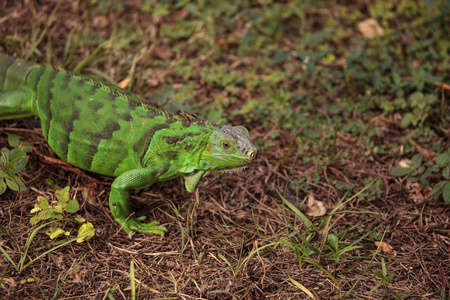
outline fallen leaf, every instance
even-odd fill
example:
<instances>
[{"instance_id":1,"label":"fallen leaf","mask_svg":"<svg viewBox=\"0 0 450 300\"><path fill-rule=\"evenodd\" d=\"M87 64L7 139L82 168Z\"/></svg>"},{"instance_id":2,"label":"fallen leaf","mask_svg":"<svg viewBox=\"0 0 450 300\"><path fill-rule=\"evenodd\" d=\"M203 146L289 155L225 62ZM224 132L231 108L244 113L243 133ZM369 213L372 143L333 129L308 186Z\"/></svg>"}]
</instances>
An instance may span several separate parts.
<instances>
[{"instance_id":1,"label":"fallen leaf","mask_svg":"<svg viewBox=\"0 0 450 300\"><path fill-rule=\"evenodd\" d=\"M400 41L403 45L407 47L411 47L415 42L415 40L414 36L411 35L406 33L401 33L400 36Z\"/></svg>"},{"instance_id":2,"label":"fallen leaf","mask_svg":"<svg viewBox=\"0 0 450 300\"><path fill-rule=\"evenodd\" d=\"M226 41L224 38L219 38L216 43L216 46L223 49L227 49L226 48L228 45L227 39Z\"/></svg>"},{"instance_id":3,"label":"fallen leaf","mask_svg":"<svg viewBox=\"0 0 450 300\"><path fill-rule=\"evenodd\" d=\"M159 72L153 71L152 72L148 72L145 78L145 81L148 85L152 87L156 87L163 83L165 83L165 77L164 79L165 74L163 72Z\"/></svg>"},{"instance_id":4,"label":"fallen leaf","mask_svg":"<svg viewBox=\"0 0 450 300\"><path fill-rule=\"evenodd\" d=\"M316 217L325 215L326 213L326 209L322 201L319 201L315 200L315 198L313 194L309 194L307 203L308 209L307 213L308 215Z\"/></svg>"},{"instance_id":5,"label":"fallen leaf","mask_svg":"<svg viewBox=\"0 0 450 300\"><path fill-rule=\"evenodd\" d=\"M358 29L365 37L369 38L373 38L377 36L382 36L384 32L384 31L377 21L373 19L366 19L358 24Z\"/></svg>"},{"instance_id":6,"label":"fallen leaf","mask_svg":"<svg viewBox=\"0 0 450 300\"><path fill-rule=\"evenodd\" d=\"M377 241L376 243L375 241L375 245L380 248L383 253L389 256L394 257L398 254L397 253L392 246L385 242L381 242Z\"/></svg>"},{"instance_id":7,"label":"fallen leaf","mask_svg":"<svg viewBox=\"0 0 450 300\"><path fill-rule=\"evenodd\" d=\"M72 281L72 283L81 283L85 277L87 273L87 270L78 266L74 272L73 272L71 277Z\"/></svg>"},{"instance_id":8,"label":"fallen leaf","mask_svg":"<svg viewBox=\"0 0 450 300\"><path fill-rule=\"evenodd\" d=\"M189 10L185 7L177 11L172 12L171 14L167 16L167 21L170 23L174 23L184 19L188 16L189 12Z\"/></svg>"},{"instance_id":9,"label":"fallen leaf","mask_svg":"<svg viewBox=\"0 0 450 300\"><path fill-rule=\"evenodd\" d=\"M285 143L287 145L291 143L295 138L295 134L290 130L283 130L280 132L280 136Z\"/></svg>"},{"instance_id":10,"label":"fallen leaf","mask_svg":"<svg viewBox=\"0 0 450 300\"><path fill-rule=\"evenodd\" d=\"M149 78L148 77L147 82L150 86L155 87L159 85L160 85L160 81L156 80L158 79L153 78Z\"/></svg>"},{"instance_id":11,"label":"fallen leaf","mask_svg":"<svg viewBox=\"0 0 450 300\"><path fill-rule=\"evenodd\" d=\"M106 28L106 27L109 23L108 18L105 16L97 16L93 19L92 26L95 27L102 28Z\"/></svg>"},{"instance_id":12,"label":"fallen leaf","mask_svg":"<svg viewBox=\"0 0 450 300\"><path fill-rule=\"evenodd\" d=\"M173 89L179 89L185 86L184 85L183 83L174 83L171 85Z\"/></svg>"},{"instance_id":13,"label":"fallen leaf","mask_svg":"<svg viewBox=\"0 0 450 300\"><path fill-rule=\"evenodd\" d=\"M3 278L3 281L11 284L14 286L16 285L16 282L13 280L15 279Z\"/></svg>"},{"instance_id":14,"label":"fallen leaf","mask_svg":"<svg viewBox=\"0 0 450 300\"><path fill-rule=\"evenodd\" d=\"M171 59L174 55L174 53L172 49L167 46L163 44L160 44L155 47L153 51L153 56L162 60L166 60Z\"/></svg>"},{"instance_id":15,"label":"fallen leaf","mask_svg":"<svg viewBox=\"0 0 450 300\"><path fill-rule=\"evenodd\" d=\"M97 207L100 206L99 202L95 194L96 194L95 191L96 185L91 184L91 185L82 186L80 187L83 200L87 201L90 205L97 206Z\"/></svg>"},{"instance_id":16,"label":"fallen leaf","mask_svg":"<svg viewBox=\"0 0 450 300\"><path fill-rule=\"evenodd\" d=\"M419 153L422 154L422 155L425 160L426 161L430 161L435 159L438 155L438 153L432 151L424 148L419 145L411 139L410 140L411 144L413 144Z\"/></svg>"},{"instance_id":17,"label":"fallen leaf","mask_svg":"<svg viewBox=\"0 0 450 300\"><path fill-rule=\"evenodd\" d=\"M413 182L407 181L405 185L406 189L407 190L410 197L414 202L415 203L421 203L427 198L431 195L431 188L429 187L423 187L417 182Z\"/></svg>"},{"instance_id":18,"label":"fallen leaf","mask_svg":"<svg viewBox=\"0 0 450 300\"><path fill-rule=\"evenodd\" d=\"M131 78L127 77L125 79L118 83L118 86L123 89L126 89L131 81Z\"/></svg>"},{"instance_id":19,"label":"fallen leaf","mask_svg":"<svg viewBox=\"0 0 450 300\"><path fill-rule=\"evenodd\" d=\"M409 159L404 158L406 159L402 159L399 163L398 165L403 168L411 168L411 160Z\"/></svg>"},{"instance_id":20,"label":"fallen leaf","mask_svg":"<svg viewBox=\"0 0 450 300\"><path fill-rule=\"evenodd\" d=\"M418 68L421 64L421 60L419 59L414 59L412 63L412 64L414 68Z\"/></svg>"}]
</instances>

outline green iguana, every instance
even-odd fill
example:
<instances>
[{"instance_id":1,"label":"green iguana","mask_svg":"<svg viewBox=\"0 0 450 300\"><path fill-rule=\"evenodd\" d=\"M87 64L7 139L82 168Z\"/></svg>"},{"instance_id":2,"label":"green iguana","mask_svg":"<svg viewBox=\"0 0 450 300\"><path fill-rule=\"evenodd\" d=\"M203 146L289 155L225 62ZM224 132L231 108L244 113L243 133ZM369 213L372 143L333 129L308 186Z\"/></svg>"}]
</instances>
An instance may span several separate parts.
<instances>
[{"instance_id":1,"label":"green iguana","mask_svg":"<svg viewBox=\"0 0 450 300\"><path fill-rule=\"evenodd\" d=\"M138 97L126 90L90 77L39 65L0 54L0 119L10 119L23 117L36 116L40 118L44 138L57 155L66 162L85 170L104 175L116 177L111 186L109 205L115 221L128 232L137 231L162 234L167 230L156 221L146 224L133 216L130 205L129 190L146 188L155 183L183 176L187 191L193 192L202 178L210 173L241 170L256 159L257 151L251 140L247 129L241 126L220 126L193 115L169 113L144 103Z\"/></svg>"}]
</instances>

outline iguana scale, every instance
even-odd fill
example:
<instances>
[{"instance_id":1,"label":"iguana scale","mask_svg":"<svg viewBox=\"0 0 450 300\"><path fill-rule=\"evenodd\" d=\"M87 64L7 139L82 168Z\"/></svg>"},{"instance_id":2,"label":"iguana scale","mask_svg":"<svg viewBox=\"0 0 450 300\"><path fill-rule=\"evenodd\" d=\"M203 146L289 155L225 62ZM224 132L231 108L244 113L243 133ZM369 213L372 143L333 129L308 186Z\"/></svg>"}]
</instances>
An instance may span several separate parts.
<instances>
[{"instance_id":1,"label":"iguana scale","mask_svg":"<svg viewBox=\"0 0 450 300\"><path fill-rule=\"evenodd\" d=\"M155 183L183 176L187 190L193 193L202 177L215 172L240 170L255 160L257 151L250 138L247 129L241 126L221 126L194 116L166 112L144 103L138 97L126 90L90 77L32 63L0 54L0 119L7 119L36 116L40 119L44 138L57 155L66 162L85 170L104 175L116 177L112 184L109 199L109 206L116 222L128 232L137 231L162 234L165 230L157 221L145 224L133 216L130 205L129 190L145 188Z\"/></svg>"}]
</instances>

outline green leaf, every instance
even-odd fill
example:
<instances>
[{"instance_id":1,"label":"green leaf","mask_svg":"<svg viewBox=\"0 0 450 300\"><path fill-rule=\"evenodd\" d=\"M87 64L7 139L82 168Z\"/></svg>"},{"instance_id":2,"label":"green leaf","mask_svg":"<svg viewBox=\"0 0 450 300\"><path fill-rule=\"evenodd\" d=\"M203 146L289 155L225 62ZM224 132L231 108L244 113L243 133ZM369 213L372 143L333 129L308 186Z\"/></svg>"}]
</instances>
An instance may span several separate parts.
<instances>
[{"instance_id":1,"label":"green leaf","mask_svg":"<svg viewBox=\"0 0 450 300\"><path fill-rule=\"evenodd\" d=\"M386 267L385 263L384 258L381 258L381 263L383 278L386 278L387 273L386 268Z\"/></svg>"},{"instance_id":2,"label":"green leaf","mask_svg":"<svg viewBox=\"0 0 450 300\"><path fill-rule=\"evenodd\" d=\"M389 274L386 280L388 282L394 277L397 275L395 273L391 273L390 276Z\"/></svg>"},{"instance_id":3,"label":"green leaf","mask_svg":"<svg viewBox=\"0 0 450 300\"><path fill-rule=\"evenodd\" d=\"M327 239L328 241L336 251L338 250L339 246L339 241L338 237L334 234L331 233L330 235L329 233Z\"/></svg>"},{"instance_id":4,"label":"green leaf","mask_svg":"<svg viewBox=\"0 0 450 300\"><path fill-rule=\"evenodd\" d=\"M14 134L10 134L8 137L8 144L12 147L17 147L19 144L19 136Z\"/></svg>"},{"instance_id":5,"label":"green leaf","mask_svg":"<svg viewBox=\"0 0 450 300\"><path fill-rule=\"evenodd\" d=\"M41 219L37 216L34 216L30 218L30 224L33 225L37 224L40 220Z\"/></svg>"},{"instance_id":6,"label":"green leaf","mask_svg":"<svg viewBox=\"0 0 450 300\"><path fill-rule=\"evenodd\" d=\"M20 187L18 183L11 177L7 177L5 178L7 186L12 190L15 191L19 191L20 189Z\"/></svg>"},{"instance_id":7,"label":"green leaf","mask_svg":"<svg viewBox=\"0 0 450 300\"><path fill-rule=\"evenodd\" d=\"M60 215L57 215L53 212L48 210L44 210L40 212L39 215L40 220L44 220L58 218L56 217Z\"/></svg>"},{"instance_id":8,"label":"green leaf","mask_svg":"<svg viewBox=\"0 0 450 300\"><path fill-rule=\"evenodd\" d=\"M279 65L285 62L289 57L289 52L277 50L270 63L270 65Z\"/></svg>"},{"instance_id":9,"label":"green leaf","mask_svg":"<svg viewBox=\"0 0 450 300\"><path fill-rule=\"evenodd\" d=\"M9 149L5 148L2 148L0 152L2 154L1 161L6 162L7 160L8 157L9 159L9 153L10 153Z\"/></svg>"},{"instance_id":10,"label":"green leaf","mask_svg":"<svg viewBox=\"0 0 450 300\"><path fill-rule=\"evenodd\" d=\"M30 213L35 213L41 211L42 209L38 207L38 204L35 204L33 209L31 209Z\"/></svg>"},{"instance_id":11,"label":"green leaf","mask_svg":"<svg viewBox=\"0 0 450 300\"><path fill-rule=\"evenodd\" d=\"M306 65L306 70L304 74L302 75L305 77L309 75L310 73L314 72L314 71L316 68L316 63L313 61L309 61Z\"/></svg>"},{"instance_id":12,"label":"green leaf","mask_svg":"<svg viewBox=\"0 0 450 300\"><path fill-rule=\"evenodd\" d=\"M442 175L443 175L445 179L450 179L450 166L445 166L447 167L444 167L442 171Z\"/></svg>"},{"instance_id":13,"label":"green leaf","mask_svg":"<svg viewBox=\"0 0 450 300\"><path fill-rule=\"evenodd\" d=\"M431 174L433 172L433 168L432 167L428 167L430 168L427 168L425 172L422 174L421 179L421 180L424 179L428 178Z\"/></svg>"},{"instance_id":14,"label":"green leaf","mask_svg":"<svg viewBox=\"0 0 450 300\"><path fill-rule=\"evenodd\" d=\"M51 187L57 189L55 188L59 188L58 187L54 182L52 179L48 178L44 180L47 181L45 182L51 186Z\"/></svg>"},{"instance_id":15,"label":"green leaf","mask_svg":"<svg viewBox=\"0 0 450 300\"><path fill-rule=\"evenodd\" d=\"M450 152L447 151L447 152L442 153L437 156L436 159L436 163L442 166L446 165L450 163Z\"/></svg>"},{"instance_id":16,"label":"green leaf","mask_svg":"<svg viewBox=\"0 0 450 300\"><path fill-rule=\"evenodd\" d=\"M95 233L95 230L93 224L89 222L86 223L81 225L79 230L78 235L77 243L80 243L93 237Z\"/></svg>"},{"instance_id":17,"label":"green leaf","mask_svg":"<svg viewBox=\"0 0 450 300\"><path fill-rule=\"evenodd\" d=\"M435 8L437 3L436 4L434 0L422 0L422 1L424 4L425 5L431 9L434 9Z\"/></svg>"},{"instance_id":18,"label":"green leaf","mask_svg":"<svg viewBox=\"0 0 450 300\"><path fill-rule=\"evenodd\" d=\"M383 282L380 283L376 285L372 288L371 289L369 292L369 294L371 294L378 288L383 285Z\"/></svg>"},{"instance_id":19,"label":"green leaf","mask_svg":"<svg viewBox=\"0 0 450 300\"><path fill-rule=\"evenodd\" d=\"M443 190L442 188L443 188L447 181L443 180L443 181L438 182L433 188L431 192L431 196L436 197L442 194Z\"/></svg>"},{"instance_id":20,"label":"green leaf","mask_svg":"<svg viewBox=\"0 0 450 300\"><path fill-rule=\"evenodd\" d=\"M175 91L171 85L165 84L163 86L163 90L156 94L154 98L155 101L160 103L164 103L167 99L173 98L174 94L175 96Z\"/></svg>"},{"instance_id":21,"label":"green leaf","mask_svg":"<svg viewBox=\"0 0 450 300\"><path fill-rule=\"evenodd\" d=\"M322 40L327 34L327 32L325 31L320 31L315 33L314 33L310 36L307 38L303 40L302 45L306 47L307 46L314 44Z\"/></svg>"},{"instance_id":22,"label":"green leaf","mask_svg":"<svg viewBox=\"0 0 450 300\"><path fill-rule=\"evenodd\" d=\"M23 150L19 148L17 148L13 149L10 153L11 162L12 161L18 159L18 158L26 156L26 154Z\"/></svg>"},{"instance_id":23,"label":"green leaf","mask_svg":"<svg viewBox=\"0 0 450 300\"><path fill-rule=\"evenodd\" d=\"M31 153L33 149L32 145L29 143L23 143L21 147L22 150L27 153Z\"/></svg>"},{"instance_id":24,"label":"green leaf","mask_svg":"<svg viewBox=\"0 0 450 300\"><path fill-rule=\"evenodd\" d=\"M398 72L394 69L392 72L392 79L394 84L396 85L400 85L402 81L400 76Z\"/></svg>"},{"instance_id":25,"label":"green leaf","mask_svg":"<svg viewBox=\"0 0 450 300\"><path fill-rule=\"evenodd\" d=\"M362 248L362 246L350 245L346 247L339 251L339 255L341 256L347 252Z\"/></svg>"},{"instance_id":26,"label":"green leaf","mask_svg":"<svg viewBox=\"0 0 450 300\"><path fill-rule=\"evenodd\" d=\"M411 106L414 107L418 106L419 103L424 97L423 93L419 92L415 92L409 96L409 101L411 102Z\"/></svg>"},{"instance_id":27,"label":"green leaf","mask_svg":"<svg viewBox=\"0 0 450 300\"><path fill-rule=\"evenodd\" d=\"M310 291L304 286L292 278L290 276L289 278L294 285L309 296L311 299L315 299L315 298L311 291Z\"/></svg>"},{"instance_id":28,"label":"green leaf","mask_svg":"<svg viewBox=\"0 0 450 300\"><path fill-rule=\"evenodd\" d=\"M447 183L443 189L443 194L444 202L448 204L449 202L450 204L450 182L447 182Z\"/></svg>"},{"instance_id":29,"label":"green leaf","mask_svg":"<svg viewBox=\"0 0 450 300\"><path fill-rule=\"evenodd\" d=\"M21 172L26 165L28 161L29 157L27 156L24 156L20 157L16 158L18 159L13 160L12 164L12 168L14 168L14 173L16 173Z\"/></svg>"},{"instance_id":30,"label":"green leaf","mask_svg":"<svg viewBox=\"0 0 450 300\"><path fill-rule=\"evenodd\" d=\"M231 264L224 255L220 252L216 255L220 258L227 264L231 267Z\"/></svg>"},{"instance_id":31,"label":"green leaf","mask_svg":"<svg viewBox=\"0 0 450 300\"><path fill-rule=\"evenodd\" d=\"M19 191L26 191L26 187L22 180L23 179L18 178L20 177L14 176L16 177L15 179L17 183L19 186Z\"/></svg>"},{"instance_id":32,"label":"green leaf","mask_svg":"<svg viewBox=\"0 0 450 300\"><path fill-rule=\"evenodd\" d=\"M382 273L380 271L376 270L372 270L372 273L378 277L382 279L383 277Z\"/></svg>"},{"instance_id":33,"label":"green leaf","mask_svg":"<svg viewBox=\"0 0 450 300\"><path fill-rule=\"evenodd\" d=\"M300 217L300 218L303 222L306 228L309 228L314 225L313 224L300 210L291 203L283 196L277 191L279 196L282 200L284 204L290 208L296 215Z\"/></svg>"},{"instance_id":34,"label":"green leaf","mask_svg":"<svg viewBox=\"0 0 450 300\"><path fill-rule=\"evenodd\" d=\"M306 57L309 57L310 56L308 52L301 50L297 50L296 53L297 55L300 59L302 61L306 59Z\"/></svg>"},{"instance_id":35,"label":"green leaf","mask_svg":"<svg viewBox=\"0 0 450 300\"><path fill-rule=\"evenodd\" d=\"M60 201L66 203L68 202L70 196L69 193L70 188L71 187L67 186L65 188L57 190L55 193L56 198Z\"/></svg>"},{"instance_id":36,"label":"green leaf","mask_svg":"<svg viewBox=\"0 0 450 300\"><path fill-rule=\"evenodd\" d=\"M4 180L5 179L0 179L0 195L4 193L6 190L7 186Z\"/></svg>"},{"instance_id":37,"label":"green leaf","mask_svg":"<svg viewBox=\"0 0 450 300\"><path fill-rule=\"evenodd\" d=\"M422 161L423 158L421 154L417 154L413 156L411 160L411 165L413 169L416 169L421 165Z\"/></svg>"},{"instance_id":38,"label":"green leaf","mask_svg":"<svg viewBox=\"0 0 450 300\"><path fill-rule=\"evenodd\" d=\"M401 121L401 125L400 123L401 128L405 128L409 126L412 122L414 119L414 115L412 113L408 113L404 115Z\"/></svg>"},{"instance_id":39,"label":"green leaf","mask_svg":"<svg viewBox=\"0 0 450 300\"><path fill-rule=\"evenodd\" d=\"M422 174L424 175L420 176L419 182L422 187L426 187L430 185L428 180L428 176L425 175L427 174Z\"/></svg>"},{"instance_id":40,"label":"green leaf","mask_svg":"<svg viewBox=\"0 0 450 300\"><path fill-rule=\"evenodd\" d=\"M432 105L438 101L438 99L435 94L426 94L424 97L424 99L426 103L426 104L431 105Z\"/></svg>"},{"instance_id":41,"label":"green leaf","mask_svg":"<svg viewBox=\"0 0 450 300\"><path fill-rule=\"evenodd\" d=\"M46 198L41 196L39 199L39 202L38 207L44 210L47 210L49 208L49 204L47 199Z\"/></svg>"},{"instance_id":42,"label":"green leaf","mask_svg":"<svg viewBox=\"0 0 450 300\"><path fill-rule=\"evenodd\" d=\"M434 164L431 168L432 172L438 172L440 169L438 165Z\"/></svg>"},{"instance_id":43,"label":"green leaf","mask_svg":"<svg viewBox=\"0 0 450 300\"><path fill-rule=\"evenodd\" d=\"M33 278L26 278L28 279L24 279L19 282L22 284L24 284L33 282L36 280Z\"/></svg>"},{"instance_id":44,"label":"green leaf","mask_svg":"<svg viewBox=\"0 0 450 300\"><path fill-rule=\"evenodd\" d=\"M85 221L85 219L80 217L75 217L74 220L80 223L84 223Z\"/></svg>"},{"instance_id":45,"label":"green leaf","mask_svg":"<svg viewBox=\"0 0 450 300\"><path fill-rule=\"evenodd\" d=\"M52 207L53 212L54 212L59 214L63 212L65 210L60 206L62 205L56 205Z\"/></svg>"},{"instance_id":46,"label":"green leaf","mask_svg":"<svg viewBox=\"0 0 450 300\"><path fill-rule=\"evenodd\" d=\"M64 234L66 232L63 229L59 228L50 227L46 232L47 235L52 239L54 239Z\"/></svg>"},{"instance_id":47,"label":"green leaf","mask_svg":"<svg viewBox=\"0 0 450 300\"><path fill-rule=\"evenodd\" d=\"M399 167L393 167L390 173L391 176L400 177L410 174L413 170L409 168Z\"/></svg>"},{"instance_id":48,"label":"green leaf","mask_svg":"<svg viewBox=\"0 0 450 300\"><path fill-rule=\"evenodd\" d=\"M71 200L70 200L67 205L66 208L65 208L68 213L72 213L76 212L79 208L79 202L75 199Z\"/></svg>"}]
</instances>

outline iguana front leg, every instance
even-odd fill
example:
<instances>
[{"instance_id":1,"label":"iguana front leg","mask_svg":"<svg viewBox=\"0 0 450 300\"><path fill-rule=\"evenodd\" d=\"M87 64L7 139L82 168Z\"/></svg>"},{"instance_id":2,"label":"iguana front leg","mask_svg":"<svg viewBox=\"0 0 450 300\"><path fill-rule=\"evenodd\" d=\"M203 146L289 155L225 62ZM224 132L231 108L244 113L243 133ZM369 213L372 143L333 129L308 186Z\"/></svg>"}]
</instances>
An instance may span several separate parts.
<instances>
[{"instance_id":1,"label":"iguana front leg","mask_svg":"<svg viewBox=\"0 0 450 300\"><path fill-rule=\"evenodd\" d=\"M137 169L128 171L117 177L112 184L109 200L109 205L114 218L117 223L122 226L126 232L137 231L148 233L162 234L168 230L164 226L159 226L159 222L155 221L150 223L142 223L132 215L130 202L129 189L141 189L149 186L158 181L158 178L168 170L170 166L168 163L161 163L156 166L152 166L148 168Z\"/></svg>"}]
</instances>

